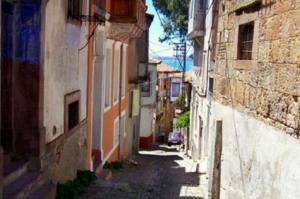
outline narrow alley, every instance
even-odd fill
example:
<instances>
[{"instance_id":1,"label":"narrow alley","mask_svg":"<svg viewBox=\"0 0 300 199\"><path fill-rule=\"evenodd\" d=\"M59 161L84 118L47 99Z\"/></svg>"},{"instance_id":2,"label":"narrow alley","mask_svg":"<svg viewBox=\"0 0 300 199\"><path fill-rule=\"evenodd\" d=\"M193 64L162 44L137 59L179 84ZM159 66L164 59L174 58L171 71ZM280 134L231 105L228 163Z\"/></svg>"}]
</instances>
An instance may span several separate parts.
<instances>
[{"instance_id":1,"label":"narrow alley","mask_svg":"<svg viewBox=\"0 0 300 199\"><path fill-rule=\"evenodd\" d=\"M300 199L300 0L0 0L0 199L196 199Z\"/></svg>"},{"instance_id":2,"label":"narrow alley","mask_svg":"<svg viewBox=\"0 0 300 199\"><path fill-rule=\"evenodd\" d=\"M167 199L171 198L174 199L178 198L182 199L187 198L202 199L203 191L200 182L199 174L196 173L197 165L190 159L185 156L182 152L178 152L175 146L169 147L165 145L154 146L153 150L141 151L134 159L139 165L126 164L123 169L113 172L113 177L111 181L97 180L95 184L89 188L87 192L81 199L96 199L103 198L120 199L124 198L131 199L157 199L155 198Z\"/></svg>"}]
</instances>

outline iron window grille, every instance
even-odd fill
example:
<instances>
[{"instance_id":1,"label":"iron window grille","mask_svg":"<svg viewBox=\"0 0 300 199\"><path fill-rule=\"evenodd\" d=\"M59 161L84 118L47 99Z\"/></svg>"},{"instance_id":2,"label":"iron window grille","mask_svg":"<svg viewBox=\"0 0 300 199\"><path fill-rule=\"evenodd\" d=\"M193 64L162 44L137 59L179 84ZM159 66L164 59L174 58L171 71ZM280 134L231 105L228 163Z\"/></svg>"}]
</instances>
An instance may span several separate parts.
<instances>
[{"instance_id":1,"label":"iron window grille","mask_svg":"<svg viewBox=\"0 0 300 199\"><path fill-rule=\"evenodd\" d=\"M238 50L238 59L243 60L251 60L252 58L253 39L254 31L254 22L249 22L251 23L244 24L239 26L239 30Z\"/></svg>"}]
</instances>

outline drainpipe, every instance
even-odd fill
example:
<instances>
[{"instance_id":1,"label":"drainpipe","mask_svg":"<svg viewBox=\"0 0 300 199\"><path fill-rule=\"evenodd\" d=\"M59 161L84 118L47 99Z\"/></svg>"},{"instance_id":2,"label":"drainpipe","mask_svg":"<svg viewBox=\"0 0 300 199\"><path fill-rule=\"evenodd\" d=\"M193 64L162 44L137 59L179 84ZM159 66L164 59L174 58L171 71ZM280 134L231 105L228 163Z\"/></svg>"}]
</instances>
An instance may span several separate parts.
<instances>
[{"instance_id":1,"label":"drainpipe","mask_svg":"<svg viewBox=\"0 0 300 199\"><path fill-rule=\"evenodd\" d=\"M85 166L87 170L91 170L91 160L92 162L91 155L91 138L92 140L91 133L91 102L92 96L91 98L92 86L93 64L93 46L94 42L92 37L92 42L89 42L88 46L88 50L87 55L88 53L87 73L87 87L86 106L86 119L87 123L86 138L86 159ZM93 5L94 1L90 0L89 3L89 15L93 16L94 11L93 9ZM88 25L88 35L91 35L93 31L94 22L89 22Z\"/></svg>"},{"instance_id":2,"label":"drainpipe","mask_svg":"<svg viewBox=\"0 0 300 199\"><path fill-rule=\"evenodd\" d=\"M121 132L122 128L121 124L122 112L122 84L123 62L123 51L124 45L121 45L120 48L120 58L119 62L120 64L119 69L120 67L119 84L119 117L119 137L118 154L118 158L120 162L122 159L122 153L121 140L123 139L122 135L123 133ZM124 73L126 71L125 69ZM125 130L125 129L126 128L122 129ZM125 125L125 120L124 123ZM124 84L123 86L125 86ZM125 76L126 78L126 75ZM124 94L125 96L125 93Z\"/></svg>"}]
</instances>

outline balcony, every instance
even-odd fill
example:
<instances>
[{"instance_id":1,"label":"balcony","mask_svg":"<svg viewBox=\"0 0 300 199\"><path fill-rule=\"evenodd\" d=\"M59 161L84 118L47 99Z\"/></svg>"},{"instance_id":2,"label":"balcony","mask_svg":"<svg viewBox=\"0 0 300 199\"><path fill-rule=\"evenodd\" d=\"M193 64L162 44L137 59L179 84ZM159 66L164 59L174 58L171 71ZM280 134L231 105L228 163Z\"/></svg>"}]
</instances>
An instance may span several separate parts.
<instances>
[{"instance_id":1,"label":"balcony","mask_svg":"<svg viewBox=\"0 0 300 199\"><path fill-rule=\"evenodd\" d=\"M191 0L190 3L189 21L188 28L188 35L187 35L190 40L195 38L204 36L205 28L205 18L206 14L205 9L205 0Z\"/></svg>"},{"instance_id":2,"label":"balcony","mask_svg":"<svg viewBox=\"0 0 300 199\"><path fill-rule=\"evenodd\" d=\"M106 8L107 11L110 15L108 22L108 38L124 42L128 41L131 38L135 38L140 37L143 32L147 29L146 16L146 9L145 0L114 0L112 1L107 1Z\"/></svg>"}]
</instances>

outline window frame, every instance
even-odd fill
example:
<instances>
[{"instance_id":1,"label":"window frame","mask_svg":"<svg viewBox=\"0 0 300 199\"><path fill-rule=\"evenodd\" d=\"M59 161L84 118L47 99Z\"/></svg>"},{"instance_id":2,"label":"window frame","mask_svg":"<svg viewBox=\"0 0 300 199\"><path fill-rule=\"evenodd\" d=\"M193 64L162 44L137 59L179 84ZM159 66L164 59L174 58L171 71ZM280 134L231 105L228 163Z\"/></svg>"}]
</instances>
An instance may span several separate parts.
<instances>
[{"instance_id":1,"label":"window frame","mask_svg":"<svg viewBox=\"0 0 300 199\"><path fill-rule=\"evenodd\" d=\"M250 22L242 24L239 25L238 30L237 55L237 59L240 60L253 60L253 52L254 36L254 32L255 22L253 21ZM245 43L249 43L247 47L245 49ZM250 55L248 54L244 54L246 53L250 53ZM249 31L250 27L252 29ZM246 37L250 37L251 38L246 38ZM247 32L249 34L246 34ZM246 33L245 32L246 30ZM248 52L245 52L246 51Z\"/></svg>"},{"instance_id":2,"label":"window frame","mask_svg":"<svg viewBox=\"0 0 300 199\"><path fill-rule=\"evenodd\" d=\"M114 105L118 104L120 96L120 75L121 65L121 46L116 44L114 48L114 52L113 61L114 59L113 66L113 105ZM118 54L118 57L115 56ZM116 75L116 71L117 69L117 73Z\"/></svg>"},{"instance_id":3,"label":"window frame","mask_svg":"<svg viewBox=\"0 0 300 199\"><path fill-rule=\"evenodd\" d=\"M122 99L124 99L126 95L126 85L127 63L127 45L123 44L122 46L122 50L121 57L122 58L121 65L122 68L121 81L122 82L121 87L122 87L121 94Z\"/></svg>"},{"instance_id":4,"label":"window frame","mask_svg":"<svg viewBox=\"0 0 300 199\"><path fill-rule=\"evenodd\" d=\"M74 132L80 127L81 109L81 94L80 90L78 90L71 93L65 95L64 100L64 132L65 134L69 134ZM76 125L71 128L69 128L69 105L75 102L78 102L78 116L77 120L78 120Z\"/></svg>"},{"instance_id":5,"label":"window frame","mask_svg":"<svg viewBox=\"0 0 300 199\"><path fill-rule=\"evenodd\" d=\"M104 112L105 112L110 109L111 105L111 99L112 77L112 48L110 47L106 47L105 62L105 75L104 80L105 78L104 87ZM110 54L110 60L108 60L108 51ZM108 75L108 71L109 69L109 73Z\"/></svg>"}]
</instances>

